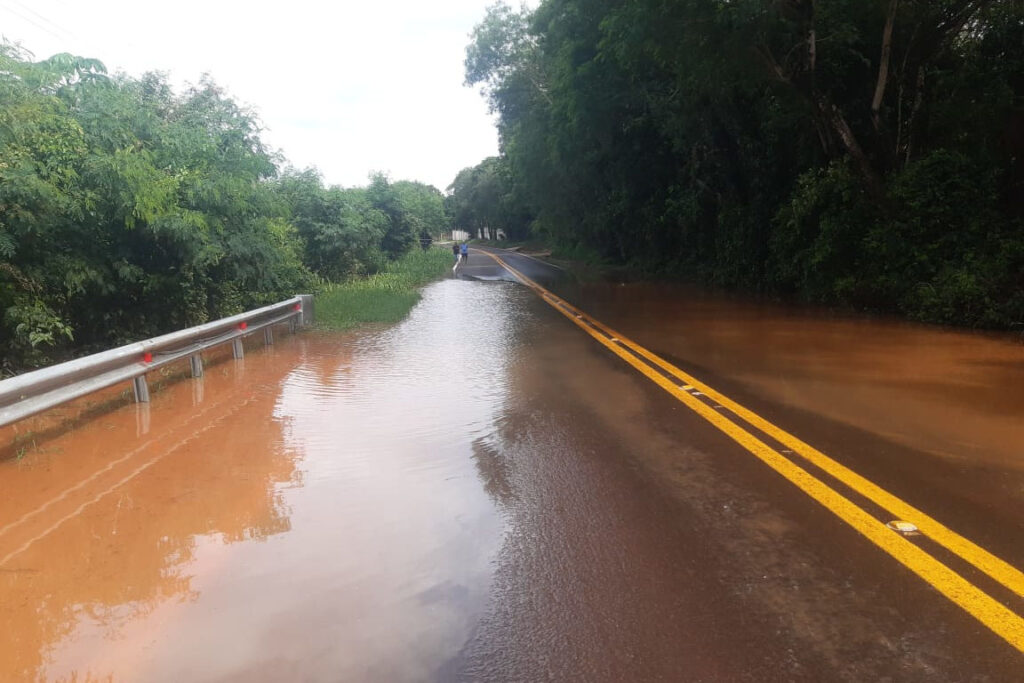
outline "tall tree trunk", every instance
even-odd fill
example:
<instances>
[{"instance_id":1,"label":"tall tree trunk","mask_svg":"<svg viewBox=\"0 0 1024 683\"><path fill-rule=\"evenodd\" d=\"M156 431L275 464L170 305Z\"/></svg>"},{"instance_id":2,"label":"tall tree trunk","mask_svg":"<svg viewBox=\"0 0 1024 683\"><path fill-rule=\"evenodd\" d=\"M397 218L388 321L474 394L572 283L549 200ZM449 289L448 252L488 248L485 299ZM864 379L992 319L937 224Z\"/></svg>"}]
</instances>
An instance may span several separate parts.
<instances>
[{"instance_id":1,"label":"tall tree trunk","mask_svg":"<svg viewBox=\"0 0 1024 683\"><path fill-rule=\"evenodd\" d=\"M854 132L837 106L830 102L825 94L818 94L815 103L819 113L841 140L847 152L853 160L858 170L868 185L869 189L876 198L881 198L884 193L881 179L860 144Z\"/></svg>"},{"instance_id":2,"label":"tall tree trunk","mask_svg":"<svg viewBox=\"0 0 1024 683\"><path fill-rule=\"evenodd\" d=\"M816 1L812 0L811 5L811 14L809 22L808 39L808 66L810 74L810 82L812 88L816 86L815 79L816 73L817 51L817 44L815 23L816 11Z\"/></svg>"},{"instance_id":3,"label":"tall tree trunk","mask_svg":"<svg viewBox=\"0 0 1024 683\"><path fill-rule=\"evenodd\" d=\"M867 184L870 191L878 200L884 195L881 179L844 116L837 106L833 104L825 93L812 89L808 92L798 87L774 57L770 49L764 46L757 46L756 51L764 60L779 81L794 89L811 104L817 116L825 127L835 133L854 162L856 167ZM822 137L823 144L827 141Z\"/></svg>"},{"instance_id":4,"label":"tall tree trunk","mask_svg":"<svg viewBox=\"0 0 1024 683\"><path fill-rule=\"evenodd\" d=\"M918 117L921 111L924 100L925 74L923 67L918 67L915 88L915 92L913 106L907 120L907 132L905 142L905 157L903 163L905 164L909 163L915 150L914 145L916 134L918 127Z\"/></svg>"},{"instance_id":5,"label":"tall tree trunk","mask_svg":"<svg viewBox=\"0 0 1024 683\"><path fill-rule=\"evenodd\" d=\"M893 29L899 0L891 0L884 29L878 73L871 109L872 113L872 121L877 132L881 134L882 130L880 111L888 79Z\"/></svg>"}]
</instances>

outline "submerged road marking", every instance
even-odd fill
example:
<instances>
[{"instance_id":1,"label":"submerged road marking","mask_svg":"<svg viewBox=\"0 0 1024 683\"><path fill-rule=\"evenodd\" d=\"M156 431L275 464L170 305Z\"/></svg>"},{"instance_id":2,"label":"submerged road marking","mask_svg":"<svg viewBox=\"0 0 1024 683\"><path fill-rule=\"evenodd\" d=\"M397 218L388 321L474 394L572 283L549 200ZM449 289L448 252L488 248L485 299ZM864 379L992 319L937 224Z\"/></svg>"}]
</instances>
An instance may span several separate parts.
<instances>
[{"instance_id":1,"label":"submerged road marking","mask_svg":"<svg viewBox=\"0 0 1024 683\"><path fill-rule=\"evenodd\" d=\"M856 492L904 520L912 521L919 531L988 575L1020 596L1024 596L1024 573L933 519L919 510L677 368L663 359L584 313L510 266L495 254L485 252L567 318L619 357L717 428L900 562L1017 649L1024 652L1024 619L919 547L891 530L881 521L803 468L780 454L744 428L696 397L706 395L755 428L786 446ZM658 370L669 374L699 391L690 394Z\"/></svg>"}]
</instances>

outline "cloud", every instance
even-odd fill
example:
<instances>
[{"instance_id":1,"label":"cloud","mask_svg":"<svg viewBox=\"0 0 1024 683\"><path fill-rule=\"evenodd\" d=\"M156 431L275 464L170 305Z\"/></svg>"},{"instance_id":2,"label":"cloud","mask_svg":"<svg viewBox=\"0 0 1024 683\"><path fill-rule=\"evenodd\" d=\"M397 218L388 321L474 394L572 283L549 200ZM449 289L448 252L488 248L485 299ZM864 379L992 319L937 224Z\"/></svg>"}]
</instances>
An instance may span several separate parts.
<instances>
[{"instance_id":1,"label":"cloud","mask_svg":"<svg viewBox=\"0 0 1024 683\"><path fill-rule=\"evenodd\" d=\"M123 0L98 0L89 4L60 0L32 0L31 7L19 0L0 5L5 37L20 41L40 58L62 50L99 58L112 70L120 69L134 75L153 70L168 72L177 85L196 81L206 71L239 100L256 109L267 130L264 138L298 167L316 165L330 184L363 185L370 170L385 170L396 178L422 180L443 189L459 170L497 152L497 135L483 99L472 89L463 87L462 61L469 34L491 0L453 0L431 3L409 0L380 0L370 3L293 0L285 3L182 0L171 5Z\"/></svg>"}]
</instances>

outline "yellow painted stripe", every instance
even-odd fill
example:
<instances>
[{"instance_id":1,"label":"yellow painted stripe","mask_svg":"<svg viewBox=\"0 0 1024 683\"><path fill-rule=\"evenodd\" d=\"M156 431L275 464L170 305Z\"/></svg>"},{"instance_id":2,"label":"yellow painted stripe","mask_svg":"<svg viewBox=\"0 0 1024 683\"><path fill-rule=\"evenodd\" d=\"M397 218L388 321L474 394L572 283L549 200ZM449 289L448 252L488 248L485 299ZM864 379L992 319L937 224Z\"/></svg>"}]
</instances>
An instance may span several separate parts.
<instances>
[{"instance_id":1,"label":"yellow painted stripe","mask_svg":"<svg viewBox=\"0 0 1024 683\"><path fill-rule=\"evenodd\" d=\"M890 512L894 517L914 523L922 533L957 555L1018 595L1024 597L1024 572L952 530L922 511L887 491L794 436L683 371L597 320L590 318L592 324L606 334L616 338L629 349L716 401L753 426L772 437L866 498ZM563 300L562 304L577 312L582 313Z\"/></svg>"},{"instance_id":2,"label":"yellow painted stripe","mask_svg":"<svg viewBox=\"0 0 1024 683\"><path fill-rule=\"evenodd\" d=\"M1024 573L1010 564L952 530L922 511L892 494L809 445L656 355L598 320L588 318L593 325L645 359L716 401L753 426L786 446L872 502L887 510L895 517L915 524L922 533L971 564L1018 595L1024 597ZM559 299L560 303L576 314L586 315L569 303ZM530 280L530 286L546 291L536 283Z\"/></svg>"},{"instance_id":3,"label":"yellow painted stripe","mask_svg":"<svg viewBox=\"0 0 1024 683\"><path fill-rule=\"evenodd\" d=\"M1000 558L957 533L917 508L885 490L794 436L634 343L620 336L616 335L629 348L681 380L687 382L709 397L717 401L756 428L775 439L868 499L891 513L894 517L914 523L922 533L962 558L1020 596L1024 596L1024 573ZM592 320L600 328L604 326Z\"/></svg>"},{"instance_id":4,"label":"yellow painted stripe","mask_svg":"<svg viewBox=\"0 0 1024 683\"><path fill-rule=\"evenodd\" d=\"M624 346L667 370L674 367L621 335L612 331L554 295L507 264L494 254L488 254L523 282L542 295L548 303L600 343L717 428L930 584L952 601L1019 650L1024 652L1024 619L991 597L922 549L890 530L880 521L835 490L767 445L762 441L677 385L635 355L624 350ZM676 369L680 378L739 415L738 408L752 416L758 417ZM894 496L871 484L873 488L898 501ZM758 418L781 435L786 433ZM793 441L792 447L801 442L790 436ZM605 335L619 339L615 343ZM778 441L786 443L773 434Z\"/></svg>"}]
</instances>

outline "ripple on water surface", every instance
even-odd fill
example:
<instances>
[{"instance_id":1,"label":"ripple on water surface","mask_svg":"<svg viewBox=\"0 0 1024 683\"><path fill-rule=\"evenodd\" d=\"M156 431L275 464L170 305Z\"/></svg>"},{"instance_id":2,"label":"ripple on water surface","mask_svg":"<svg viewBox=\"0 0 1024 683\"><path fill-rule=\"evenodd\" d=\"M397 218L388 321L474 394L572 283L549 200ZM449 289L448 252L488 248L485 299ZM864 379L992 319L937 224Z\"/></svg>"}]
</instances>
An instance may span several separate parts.
<instances>
[{"instance_id":1,"label":"ripple on water surface","mask_svg":"<svg viewBox=\"0 0 1024 683\"><path fill-rule=\"evenodd\" d=\"M507 370L517 357L516 321L529 294L510 285L446 281L430 286L408 319L396 326L346 334L315 333L279 339L275 347L251 352L242 362L209 366L202 383L180 382L155 395L152 407L116 409L61 436L23 460L0 462L6 484L19 493L0 502L4 529L0 534L0 582L7 598L0 614L6 632L20 635L0 646L0 679L65 677L164 680L220 679L225 677L419 680L457 653L488 596L492 560L502 540L503 522L474 462L474 446L494 430L508 392Z\"/></svg>"}]
</instances>

